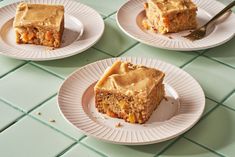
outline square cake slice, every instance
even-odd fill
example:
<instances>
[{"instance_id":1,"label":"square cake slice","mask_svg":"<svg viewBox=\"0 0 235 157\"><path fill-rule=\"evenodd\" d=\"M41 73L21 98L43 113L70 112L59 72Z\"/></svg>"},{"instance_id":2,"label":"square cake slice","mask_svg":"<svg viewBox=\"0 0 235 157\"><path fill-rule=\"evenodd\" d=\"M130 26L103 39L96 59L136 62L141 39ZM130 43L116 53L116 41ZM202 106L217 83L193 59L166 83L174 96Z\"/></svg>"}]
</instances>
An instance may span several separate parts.
<instances>
[{"instance_id":1,"label":"square cake slice","mask_svg":"<svg viewBox=\"0 0 235 157\"><path fill-rule=\"evenodd\" d=\"M148 0L144 5L145 10L147 19L146 18L143 22L143 26L148 29L152 29L162 34L163 34L171 32L177 32L190 29L195 29L197 26L196 16L197 6L190 0Z\"/></svg>"},{"instance_id":2,"label":"square cake slice","mask_svg":"<svg viewBox=\"0 0 235 157\"><path fill-rule=\"evenodd\" d=\"M15 18L13 24L14 30L15 28L16 38L16 42L18 43L43 45L45 46L56 47L54 48L60 47L64 28L64 7L61 5L56 5L36 4L20 3L17 7Z\"/></svg>"},{"instance_id":3,"label":"square cake slice","mask_svg":"<svg viewBox=\"0 0 235 157\"><path fill-rule=\"evenodd\" d=\"M163 80L165 74L157 69L147 67L139 65L134 65L128 62L116 61L104 74L94 87L95 95L95 101L96 107L100 113L104 113L110 116L123 119L128 122L133 123L144 123L148 120L152 113L157 107L159 105L165 94Z\"/></svg>"}]
</instances>

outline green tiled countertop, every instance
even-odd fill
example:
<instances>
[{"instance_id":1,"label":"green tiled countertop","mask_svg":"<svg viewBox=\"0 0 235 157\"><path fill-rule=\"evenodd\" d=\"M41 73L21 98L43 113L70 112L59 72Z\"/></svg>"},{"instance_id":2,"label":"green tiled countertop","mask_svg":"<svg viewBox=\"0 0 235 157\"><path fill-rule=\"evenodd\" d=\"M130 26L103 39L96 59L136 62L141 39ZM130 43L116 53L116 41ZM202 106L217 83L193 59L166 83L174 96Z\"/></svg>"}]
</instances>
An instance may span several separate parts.
<instances>
[{"instance_id":1,"label":"green tiled countertop","mask_svg":"<svg viewBox=\"0 0 235 157\"><path fill-rule=\"evenodd\" d=\"M80 0L80 2L92 7L102 15L105 23L105 29L104 34L98 43L91 48L84 52L74 56L60 60L40 62L25 61L8 58L0 55L0 157L52 157L56 156L73 157L102 157L106 156L113 157L154 157L158 156L167 157L200 156L204 157L223 156L235 156L235 38L223 45L207 50L191 52L170 51L156 48L145 45L134 40L125 35L119 28L115 20L117 9L127 0ZM184 134L174 139L164 142L156 144L141 146L130 146L116 145L102 142L78 132L77 129L66 122L60 113L56 100L59 87L66 77L78 68L95 61L118 56L129 56L153 58L159 59L170 63L181 68L191 74L201 85L206 95L206 107L202 118L193 128ZM0 0L0 7L4 6L18 0ZM225 4L229 4L230 0L219 0Z\"/></svg>"}]
</instances>

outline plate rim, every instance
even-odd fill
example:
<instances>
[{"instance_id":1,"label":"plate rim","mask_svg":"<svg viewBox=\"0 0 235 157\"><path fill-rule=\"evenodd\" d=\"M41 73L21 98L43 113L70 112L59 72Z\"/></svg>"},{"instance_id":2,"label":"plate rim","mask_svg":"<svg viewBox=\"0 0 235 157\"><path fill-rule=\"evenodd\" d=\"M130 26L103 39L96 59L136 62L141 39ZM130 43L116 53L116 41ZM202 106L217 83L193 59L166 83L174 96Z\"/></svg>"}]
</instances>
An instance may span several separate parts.
<instances>
[{"instance_id":1,"label":"plate rim","mask_svg":"<svg viewBox=\"0 0 235 157\"><path fill-rule=\"evenodd\" d=\"M85 7L92 11L96 14L97 18L100 22L101 29L95 40L87 46L79 50L72 50L74 51L69 50L73 53L69 53L67 54L54 56L46 57L30 57L26 58L22 56L8 54L1 51L0 50L0 55L2 55L10 58L23 60L30 61L43 61L56 60L65 58L73 56L83 52L87 50L96 44L101 38L104 32L105 28L104 20L103 19L100 14L96 10L89 6L84 4L79 1L77 1L71 0L73 1L67 0L65 0L61 2L55 4L61 4L63 5L69 3L76 3ZM0 7L0 11L1 10L10 6L19 4L21 1L14 1L4 6ZM4 45L6 44L0 36L0 41L1 39L4 44L3 46L0 43L0 47L6 47ZM7 17L8 21L15 17L14 16L12 17ZM34 1L32 0L24 0L24 1L29 2ZM18 49L9 45L8 46L17 50ZM37 2L41 1L44 2L46 1L44 0L38 0ZM66 47L70 46L73 42L72 43L66 46L64 47ZM71 14L67 14L67 15L72 16ZM32 51L30 50L25 50L28 51ZM41 52L44 53L48 53L46 52ZM2 28L1 26L0 31ZM59 50L60 48L56 49ZM1 25L4 26L4 25L5 24ZM85 26L84 29L86 29ZM82 37L81 35L80 39ZM60 51L57 52L60 53ZM45 48L47 47L46 45ZM53 51L52 52L53 54Z\"/></svg>"},{"instance_id":2,"label":"plate rim","mask_svg":"<svg viewBox=\"0 0 235 157\"><path fill-rule=\"evenodd\" d=\"M203 103L201 104L202 109L200 113L193 123L185 129L182 130L184 131L178 132L178 133L171 136L169 136L160 140L159 139L155 140L148 141L144 142L122 142L104 139L100 137L96 136L91 133L86 132L86 131L81 129L70 121L65 115L64 116L63 110L61 107L60 100L61 94L63 87L64 86L65 86L67 81L76 74L80 72L81 70L86 68L88 66L93 64L97 64L97 62L102 62L107 60L111 60L113 62L114 60L123 59L137 59L139 58L148 60L152 58L134 57L117 57L115 58L110 58L96 61L79 68L69 75L63 82L60 86L59 89L57 96L57 104L59 108L59 110L63 118L70 124L79 131L84 134L108 143L126 145L146 145L151 144L158 143L172 139L186 132L192 128L201 118L204 112L205 108L205 95L203 90L199 83L188 73L182 69L174 65L163 61L158 59L152 59L152 60L175 67L178 70L183 71L189 78L194 80L197 86L200 90L200 94L201 94ZM79 103L79 105L83 105L81 104Z\"/></svg>"},{"instance_id":3,"label":"plate rim","mask_svg":"<svg viewBox=\"0 0 235 157\"><path fill-rule=\"evenodd\" d=\"M131 32L129 32L121 25L119 15L120 17L120 13L123 7L132 1L138 1L136 0L129 0L120 7L117 12L116 20L119 27L125 34L134 39L138 41L147 45L153 46L154 47L168 50L183 51L187 52L188 51L194 51L203 50L211 48L216 47L225 43L232 39L235 35L235 31L230 33L232 34L229 36L224 40L215 44L207 45L208 46L196 47L185 48L175 47L170 47L159 45L157 45L153 43L149 43L149 42L134 36ZM214 0L209 0L212 2L218 5L222 5L224 7L226 6L222 3L218 1ZM232 14L228 16L234 16L235 18L235 13L233 12L230 13Z\"/></svg>"}]
</instances>

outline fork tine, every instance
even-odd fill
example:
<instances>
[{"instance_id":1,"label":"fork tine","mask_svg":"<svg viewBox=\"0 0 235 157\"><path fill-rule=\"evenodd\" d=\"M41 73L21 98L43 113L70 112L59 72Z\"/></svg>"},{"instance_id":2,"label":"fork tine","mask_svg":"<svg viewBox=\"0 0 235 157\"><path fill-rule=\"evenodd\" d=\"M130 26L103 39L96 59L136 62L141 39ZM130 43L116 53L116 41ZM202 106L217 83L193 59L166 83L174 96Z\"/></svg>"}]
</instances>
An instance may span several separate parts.
<instances>
[{"instance_id":1,"label":"fork tine","mask_svg":"<svg viewBox=\"0 0 235 157\"><path fill-rule=\"evenodd\" d=\"M197 29L185 36L182 36L192 41L198 40L201 39L205 36L206 32L207 31L203 28L198 28L200 29Z\"/></svg>"}]
</instances>

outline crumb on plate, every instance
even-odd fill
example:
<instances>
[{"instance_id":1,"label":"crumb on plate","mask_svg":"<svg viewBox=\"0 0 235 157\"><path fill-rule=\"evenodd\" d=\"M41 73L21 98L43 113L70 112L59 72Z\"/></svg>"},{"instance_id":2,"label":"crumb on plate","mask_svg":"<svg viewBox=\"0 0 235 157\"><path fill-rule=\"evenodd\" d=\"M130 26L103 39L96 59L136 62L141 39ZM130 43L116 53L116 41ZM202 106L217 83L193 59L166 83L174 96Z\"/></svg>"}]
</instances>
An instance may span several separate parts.
<instances>
[{"instance_id":1,"label":"crumb on plate","mask_svg":"<svg viewBox=\"0 0 235 157\"><path fill-rule=\"evenodd\" d=\"M116 124L115 127L118 128L122 127L123 126L120 122Z\"/></svg>"}]
</instances>

